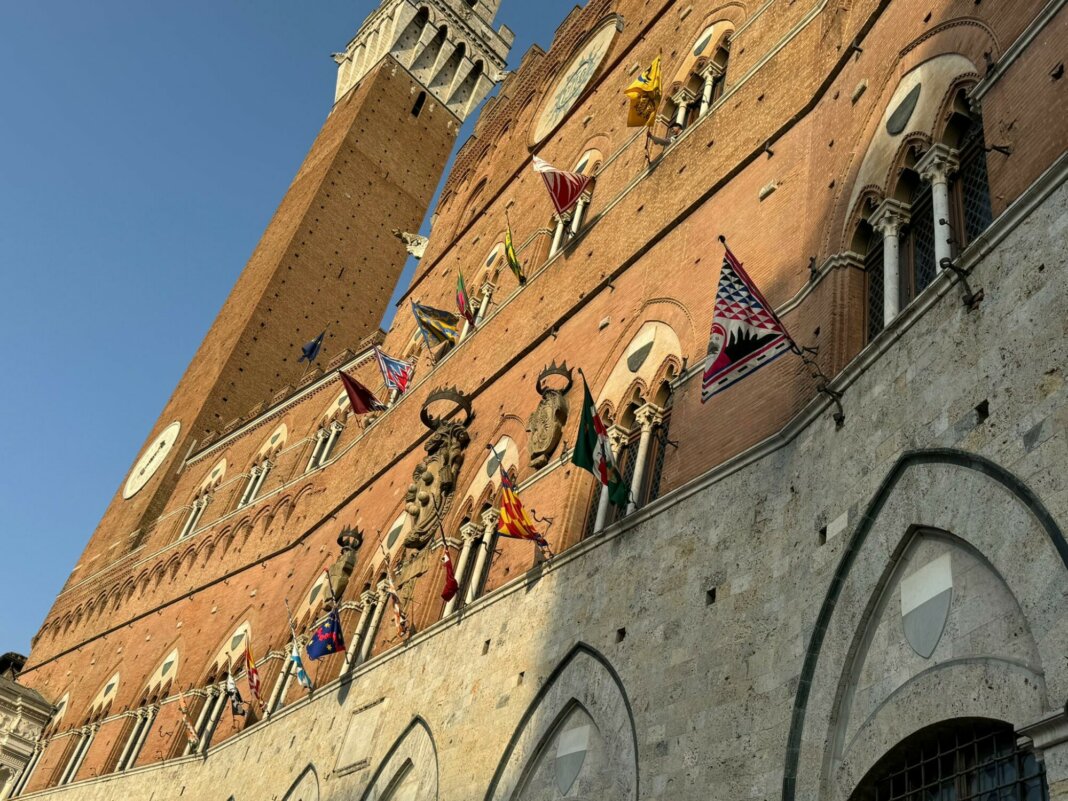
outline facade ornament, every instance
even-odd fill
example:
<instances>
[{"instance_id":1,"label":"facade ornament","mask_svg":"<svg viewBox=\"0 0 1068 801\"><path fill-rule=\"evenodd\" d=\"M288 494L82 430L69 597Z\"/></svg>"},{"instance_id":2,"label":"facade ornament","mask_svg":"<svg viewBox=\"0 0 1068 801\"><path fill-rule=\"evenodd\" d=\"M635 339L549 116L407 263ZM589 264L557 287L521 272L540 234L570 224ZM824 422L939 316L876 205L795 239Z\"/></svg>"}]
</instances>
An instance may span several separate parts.
<instances>
[{"instance_id":1,"label":"facade ornament","mask_svg":"<svg viewBox=\"0 0 1068 801\"><path fill-rule=\"evenodd\" d=\"M334 605L334 599L340 601L346 589L356 565L357 553L363 542L363 531L346 526L338 536L337 542L341 549L341 553L328 570L328 575L332 596L325 601L324 608L330 611Z\"/></svg>"},{"instance_id":2,"label":"facade ornament","mask_svg":"<svg viewBox=\"0 0 1068 801\"><path fill-rule=\"evenodd\" d=\"M420 419L432 433L423 446L427 456L414 468L412 482L405 495L405 509L412 520L412 528L404 542L405 549L421 550L433 539L453 497L456 480L464 460L464 452L470 441L467 427L473 417L470 401L455 388L436 390L429 395L420 412ZM429 412L431 405L438 402L446 402L454 405L450 413L436 417ZM463 420L445 419L457 411L463 411Z\"/></svg>"},{"instance_id":3,"label":"facade ornament","mask_svg":"<svg viewBox=\"0 0 1068 801\"><path fill-rule=\"evenodd\" d=\"M538 377L536 385L541 400L528 419L527 430L529 435L528 444L531 466L537 469L546 465L560 441L569 413L569 408L566 396L573 384L572 371L565 362L558 366L554 361L550 366L546 367ZM563 386L550 386L548 380L554 377L564 380Z\"/></svg>"},{"instance_id":4,"label":"facade ornament","mask_svg":"<svg viewBox=\"0 0 1068 801\"><path fill-rule=\"evenodd\" d=\"M404 244L405 248L410 255L417 259L421 259L423 256L428 243L428 238L420 235L403 232L397 229L392 229L391 233Z\"/></svg>"}]
</instances>

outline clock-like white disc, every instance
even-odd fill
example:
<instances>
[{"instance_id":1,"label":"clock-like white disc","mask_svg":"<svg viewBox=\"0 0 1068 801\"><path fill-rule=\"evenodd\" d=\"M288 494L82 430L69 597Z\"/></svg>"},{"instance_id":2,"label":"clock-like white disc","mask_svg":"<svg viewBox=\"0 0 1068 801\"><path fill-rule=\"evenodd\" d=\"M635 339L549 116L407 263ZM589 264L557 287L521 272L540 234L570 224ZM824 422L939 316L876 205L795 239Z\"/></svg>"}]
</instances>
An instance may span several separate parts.
<instances>
[{"instance_id":1,"label":"clock-like white disc","mask_svg":"<svg viewBox=\"0 0 1068 801\"><path fill-rule=\"evenodd\" d=\"M178 420L170 424L158 435L152 440L140 458L134 466L123 489L123 498L128 499L135 495L150 479L163 463L176 442L182 426Z\"/></svg>"},{"instance_id":2,"label":"clock-like white disc","mask_svg":"<svg viewBox=\"0 0 1068 801\"><path fill-rule=\"evenodd\" d=\"M591 80L607 54L618 30L619 22L615 17L605 21L600 28L593 33L567 66L549 94L536 127L533 141L538 142L554 130L581 95Z\"/></svg>"}]
</instances>

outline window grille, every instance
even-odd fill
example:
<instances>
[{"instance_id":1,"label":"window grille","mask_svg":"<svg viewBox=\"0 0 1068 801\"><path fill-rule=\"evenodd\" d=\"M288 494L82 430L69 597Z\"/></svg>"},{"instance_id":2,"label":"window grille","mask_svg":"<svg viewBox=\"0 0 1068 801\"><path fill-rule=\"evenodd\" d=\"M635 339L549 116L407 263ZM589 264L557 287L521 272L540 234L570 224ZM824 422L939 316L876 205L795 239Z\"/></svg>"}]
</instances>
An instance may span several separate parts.
<instances>
[{"instance_id":1,"label":"window grille","mask_svg":"<svg viewBox=\"0 0 1068 801\"><path fill-rule=\"evenodd\" d=\"M962 140L960 151L960 167L956 182L958 191L954 193L954 199L959 203L960 211L958 217L962 219L965 245L975 240L991 223L993 219L986 160L985 144L981 122L972 125Z\"/></svg>"},{"instance_id":2,"label":"window grille","mask_svg":"<svg viewBox=\"0 0 1068 801\"><path fill-rule=\"evenodd\" d=\"M669 412L664 415L662 423L655 428L652 434L650 460L650 469L648 473L647 484L644 490L642 499L640 499L639 506L643 506L659 497L663 469L669 442L670 414Z\"/></svg>"},{"instance_id":3,"label":"window grille","mask_svg":"<svg viewBox=\"0 0 1068 801\"><path fill-rule=\"evenodd\" d=\"M874 233L871 239L871 244L865 259L865 266L867 285L867 323L868 341L872 340L882 331L884 324L884 279L885 273L883 240L881 235Z\"/></svg>"},{"instance_id":4,"label":"window grille","mask_svg":"<svg viewBox=\"0 0 1068 801\"><path fill-rule=\"evenodd\" d=\"M1048 801L1049 797L1042 765L1029 748L1019 744L1011 726L989 720L960 720L922 730L897 746L876 765L853 795L853 801Z\"/></svg>"},{"instance_id":5,"label":"window grille","mask_svg":"<svg viewBox=\"0 0 1068 801\"><path fill-rule=\"evenodd\" d=\"M932 190L929 184L923 184L913 195L911 205L911 217L906 241L910 262L909 280L911 284L907 299L908 303L922 292L933 280L936 274L935 255L935 238L933 212Z\"/></svg>"}]
</instances>

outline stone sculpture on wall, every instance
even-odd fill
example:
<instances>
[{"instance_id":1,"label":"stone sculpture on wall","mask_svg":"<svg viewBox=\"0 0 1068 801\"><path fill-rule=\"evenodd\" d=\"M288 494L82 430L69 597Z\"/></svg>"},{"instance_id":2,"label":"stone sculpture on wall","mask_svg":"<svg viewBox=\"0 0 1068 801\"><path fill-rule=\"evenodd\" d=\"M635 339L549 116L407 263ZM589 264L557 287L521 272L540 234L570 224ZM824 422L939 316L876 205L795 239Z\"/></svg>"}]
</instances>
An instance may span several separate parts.
<instances>
[{"instance_id":1,"label":"stone sculpture on wall","mask_svg":"<svg viewBox=\"0 0 1068 801\"><path fill-rule=\"evenodd\" d=\"M404 544L406 548L420 550L433 539L454 495L456 479L464 461L464 452L471 439L466 429L473 416L469 400L454 388L431 392L420 413L421 421L433 432L423 445L427 455L414 469L412 482L405 495L405 509L411 518L412 526ZM445 419L447 415L435 417L429 413L429 407L440 400L454 404L453 412L460 410L464 412L463 421Z\"/></svg>"},{"instance_id":2,"label":"stone sculpture on wall","mask_svg":"<svg viewBox=\"0 0 1068 801\"><path fill-rule=\"evenodd\" d=\"M555 362L545 368L537 379L537 390L541 396L541 400L529 418L527 427L531 467L538 468L545 466L559 443L568 417L569 408L566 396L573 384L572 371L565 363L559 366ZM564 379L563 387L551 387L547 381L553 376Z\"/></svg>"},{"instance_id":3,"label":"stone sculpture on wall","mask_svg":"<svg viewBox=\"0 0 1068 801\"><path fill-rule=\"evenodd\" d=\"M421 259L425 252L428 242L428 238L420 235L403 232L397 229L393 229L392 234L401 241L408 253L416 259Z\"/></svg>"},{"instance_id":4,"label":"stone sculpture on wall","mask_svg":"<svg viewBox=\"0 0 1068 801\"><path fill-rule=\"evenodd\" d=\"M345 526L336 540L341 549L341 553L328 570L328 578L333 597L340 600L343 596L356 565L357 559L357 552L363 541L362 531ZM325 608L329 611L333 606L332 599L326 599Z\"/></svg>"}]
</instances>

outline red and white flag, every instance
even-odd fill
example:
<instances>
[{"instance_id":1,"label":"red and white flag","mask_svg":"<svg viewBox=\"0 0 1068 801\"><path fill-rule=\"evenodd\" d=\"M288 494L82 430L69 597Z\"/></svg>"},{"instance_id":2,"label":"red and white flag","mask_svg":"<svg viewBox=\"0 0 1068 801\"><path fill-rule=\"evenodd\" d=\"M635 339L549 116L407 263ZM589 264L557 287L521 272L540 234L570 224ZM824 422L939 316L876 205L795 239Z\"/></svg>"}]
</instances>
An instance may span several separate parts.
<instances>
[{"instance_id":1,"label":"red and white flag","mask_svg":"<svg viewBox=\"0 0 1068 801\"><path fill-rule=\"evenodd\" d=\"M445 575L445 579L441 595L442 599L446 602L450 601L456 596L459 587L454 568L449 552L448 545L443 542L443 553L442 560L444 567Z\"/></svg>"},{"instance_id":2,"label":"red and white flag","mask_svg":"<svg viewBox=\"0 0 1068 801\"><path fill-rule=\"evenodd\" d=\"M578 201L590 183L590 176L577 173L560 170L535 155L533 161L533 169L542 175L557 213L562 215L571 209Z\"/></svg>"},{"instance_id":3,"label":"red and white flag","mask_svg":"<svg viewBox=\"0 0 1068 801\"><path fill-rule=\"evenodd\" d=\"M259 674L255 666L255 661L252 654L248 636L246 634L246 646L244 655L246 670L246 675L251 696L258 705L262 705L260 692L261 686Z\"/></svg>"}]
</instances>

